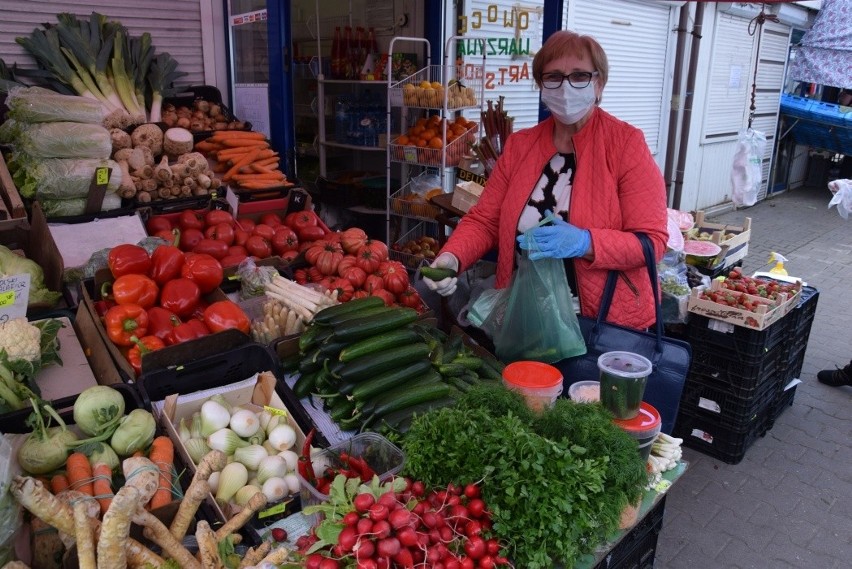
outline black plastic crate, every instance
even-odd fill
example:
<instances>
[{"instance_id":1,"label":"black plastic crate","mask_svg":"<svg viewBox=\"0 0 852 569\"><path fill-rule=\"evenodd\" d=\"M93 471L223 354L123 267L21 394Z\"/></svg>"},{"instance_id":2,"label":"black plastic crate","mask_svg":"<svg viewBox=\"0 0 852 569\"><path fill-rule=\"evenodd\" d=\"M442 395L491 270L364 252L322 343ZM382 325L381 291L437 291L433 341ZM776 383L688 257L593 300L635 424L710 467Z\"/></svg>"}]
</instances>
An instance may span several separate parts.
<instances>
[{"instance_id":1,"label":"black plastic crate","mask_svg":"<svg viewBox=\"0 0 852 569\"><path fill-rule=\"evenodd\" d=\"M755 421L743 430L729 429L722 426L716 421L706 417L685 412L680 412L674 430L675 436L683 439L683 445L730 464L737 464L741 461L749 447L759 438L765 435L772 424L770 418L772 402L758 413Z\"/></svg>"},{"instance_id":2,"label":"black plastic crate","mask_svg":"<svg viewBox=\"0 0 852 569\"><path fill-rule=\"evenodd\" d=\"M0 418L0 433L19 434L29 433L33 430L25 422L33 410L28 408L4 414ZM121 383L109 385L121 394L125 402L125 415L135 409L144 408L143 400L134 385ZM79 394L55 400L49 403L53 407L68 426L75 424L73 416L73 406L79 396Z\"/></svg>"},{"instance_id":3,"label":"black plastic crate","mask_svg":"<svg viewBox=\"0 0 852 569\"><path fill-rule=\"evenodd\" d=\"M663 496L637 525L596 565L594 569L648 569L653 568L658 537L663 525L666 496Z\"/></svg>"},{"instance_id":4,"label":"black plastic crate","mask_svg":"<svg viewBox=\"0 0 852 569\"><path fill-rule=\"evenodd\" d=\"M816 288L809 286L803 286L798 305L781 321L787 321L788 335L791 341L799 341L803 338L807 339L814 319L819 298L819 293Z\"/></svg>"},{"instance_id":5,"label":"black plastic crate","mask_svg":"<svg viewBox=\"0 0 852 569\"><path fill-rule=\"evenodd\" d=\"M722 355L729 358L735 358L745 364L755 364L760 362L768 351L781 344L788 336L787 316L783 317L763 330L754 330L740 326L734 326L731 332L725 332L714 330L709 327L713 319L690 312L687 330L688 341L695 347L712 349L717 348Z\"/></svg>"},{"instance_id":6,"label":"black plastic crate","mask_svg":"<svg viewBox=\"0 0 852 569\"><path fill-rule=\"evenodd\" d=\"M387 208L387 180L385 176L376 173L364 172L345 172L327 177L318 177L316 182L319 193L319 201L328 205L339 207L348 207L361 206L370 208L383 209Z\"/></svg>"},{"instance_id":7,"label":"black plastic crate","mask_svg":"<svg viewBox=\"0 0 852 569\"><path fill-rule=\"evenodd\" d=\"M734 430L744 430L757 421L768 406L777 399L783 387L780 379L765 382L750 395L746 397L740 396L733 389L721 387L714 383L708 382L697 376L690 375L685 383L680 405L680 413L703 417L715 421L722 427Z\"/></svg>"},{"instance_id":8,"label":"black plastic crate","mask_svg":"<svg viewBox=\"0 0 852 569\"><path fill-rule=\"evenodd\" d=\"M784 357L779 363L778 370L778 374L780 378L782 389L791 379L798 378L801 373L804 361L807 344L798 345L793 351L786 352Z\"/></svg>"},{"instance_id":9,"label":"black plastic crate","mask_svg":"<svg viewBox=\"0 0 852 569\"><path fill-rule=\"evenodd\" d=\"M767 382L773 381L776 376L779 364L786 353L783 346L779 346L767 352L755 362L751 363L740 360L723 350L714 349L710 346L692 344L692 360L690 370L690 375L694 375L709 383L733 390L734 394L744 398L752 396L754 392Z\"/></svg>"},{"instance_id":10,"label":"black plastic crate","mask_svg":"<svg viewBox=\"0 0 852 569\"><path fill-rule=\"evenodd\" d=\"M773 403L770 412L770 419L773 424L787 409L793 405L794 400L798 384L782 391Z\"/></svg>"}]
</instances>

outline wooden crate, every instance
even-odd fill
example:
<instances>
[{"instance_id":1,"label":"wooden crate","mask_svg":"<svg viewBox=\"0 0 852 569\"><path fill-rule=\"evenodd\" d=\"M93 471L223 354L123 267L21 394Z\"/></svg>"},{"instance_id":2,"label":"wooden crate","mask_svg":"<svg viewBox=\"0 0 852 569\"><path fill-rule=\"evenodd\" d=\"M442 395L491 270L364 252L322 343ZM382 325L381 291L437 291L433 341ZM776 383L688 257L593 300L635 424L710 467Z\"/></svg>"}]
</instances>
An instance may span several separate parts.
<instances>
[{"instance_id":1,"label":"wooden crate","mask_svg":"<svg viewBox=\"0 0 852 569\"><path fill-rule=\"evenodd\" d=\"M1 152L0 154L0 195L2 195L2 199L0 199L0 227L7 228L16 226L27 223L27 215L25 207L21 197L15 185Z\"/></svg>"},{"instance_id":2,"label":"wooden crate","mask_svg":"<svg viewBox=\"0 0 852 569\"><path fill-rule=\"evenodd\" d=\"M765 298L727 289L719 281L713 280L711 284L711 290L716 291L723 290L736 298L743 296L747 297L758 305L755 312L749 311L743 308L728 306L699 297L704 288L700 287L692 288L688 303L688 311L694 313L735 325L757 330L763 330L783 317L798 304L802 286L801 281L797 281L796 290L793 294L789 295L783 293L779 295L778 300L774 301Z\"/></svg>"},{"instance_id":3,"label":"wooden crate","mask_svg":"<svg viewBox=\"0 0 852 569\"><path fill-rule=\"evenodd\" d=\"M729 267L746 257L751 234L751 218L746 217L741 226L719 224L706 221L704 211L697 211L695 218L695 227L700 235L706 233L710 234L710 241L720 246L721 250L717 257L708 263L707 268L717 269ZM733 233L734 237L724 238L727 233Z\"/></svg>"}]
</instances>

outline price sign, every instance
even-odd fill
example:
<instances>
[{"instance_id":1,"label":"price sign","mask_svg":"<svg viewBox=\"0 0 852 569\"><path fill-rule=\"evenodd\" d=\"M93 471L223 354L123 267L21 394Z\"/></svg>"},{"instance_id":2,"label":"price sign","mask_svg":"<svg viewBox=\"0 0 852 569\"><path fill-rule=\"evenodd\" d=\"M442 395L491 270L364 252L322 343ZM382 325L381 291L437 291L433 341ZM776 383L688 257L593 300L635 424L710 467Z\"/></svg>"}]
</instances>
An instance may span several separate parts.
<instances>
[{"instance_id":1,"label":"price sign","mask_svg":"<svg viewBox=\"0 0 852 569\"><path fill-rule=\"evenodd\" d=\"M25 317L28 303L30 283L30 274L23 274L0 278L0 322L5 322L14 318Z\"/></svg>"},{"instance_id":2,"label":"price sign","mask_svg":"<svg viewBox=\"0 0 852 569\"><path fill-rule=\"evenodd\" d=\"M100 167L96 169L96 185L100 186L104 186L108 184L109 180L109 169L106 167Z\"/></svg>"}]
</instances>

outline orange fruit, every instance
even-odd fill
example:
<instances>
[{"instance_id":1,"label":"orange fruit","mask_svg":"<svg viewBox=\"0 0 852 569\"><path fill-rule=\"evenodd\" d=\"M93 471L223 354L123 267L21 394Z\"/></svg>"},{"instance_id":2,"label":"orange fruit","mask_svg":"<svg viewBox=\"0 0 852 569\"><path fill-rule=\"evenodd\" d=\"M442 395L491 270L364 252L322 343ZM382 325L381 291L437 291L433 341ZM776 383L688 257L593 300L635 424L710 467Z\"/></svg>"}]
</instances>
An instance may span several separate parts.
<instances>
[{"instance_id":1,"label":"orange fruit","mask_svg":"<svg viewBox=\"0 0 852 569\"><path fill-rule=\"evenodd\" d=\"M425 126L427 122L427 119L424 117L418 118L415 124L417 126Z\"/></svg>"},{"instance_id":2,"label":"orange fruit","mask_svg":"<svg viewBox=\"0 0 852 569\"><path fill-rule=\"evenodd\" d=\"M405 135L401 135L397 140L397 144L404 145L410 144L409 143L409 137Z\"/></svg>"},{"instance_id":3,"label":"orange fruit","mask_svg":"<svg viewBox=\"0 0 852 569\"><path fill-rule=\"evenodd\" d=\"M416 144L417 147L425 147L427 146L427 142L425 139L419 138L418 138L415 144Z\"/></svg>"},{"instance_id":4,"label":"orange fruit","mask_svg":"<svg viewBox=\"0 0 852 569\"><path fill-rule=\"evenodd\" d=\"M417 126L413 127L412 132L413 133L408 136L416 135L414 136L419 136L423 134L425 130L426 130L424 126L418 124Z\"/></svg>"},{"instance_id":5,"label":"orange fruit","mask_svg":"<svg viewBox=\"0 0 852 569\"><path fill-rule=\"evenodd\" d=\"M443 148L443 140L439 137L438 136L434 136L429 140L428 145L431 148L435 149L439 149Z\"/></svg>"},{"instance_id":6,"label":"orange fruit","mask_svg":"<svg viewBox=\"0 0 852 569\"><path fill-rule=\"evenodd\" d=\"M421 136L427 140L429 140L434 137L438 135L437 134L436 130L432 128L428 128L421 133Z\"/></svg>"}]
</instances>

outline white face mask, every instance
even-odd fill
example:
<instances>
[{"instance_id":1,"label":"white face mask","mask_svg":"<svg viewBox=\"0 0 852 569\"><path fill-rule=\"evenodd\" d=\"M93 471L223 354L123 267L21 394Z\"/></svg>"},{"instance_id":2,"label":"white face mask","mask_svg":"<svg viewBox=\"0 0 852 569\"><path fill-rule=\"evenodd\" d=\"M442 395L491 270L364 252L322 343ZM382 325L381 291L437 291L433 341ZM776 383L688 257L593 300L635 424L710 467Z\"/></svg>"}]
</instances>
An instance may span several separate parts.
<instances>
[{"instance_id":1,"label":"white face mask","mask_svg":"<svg viewBox=\"0 0 852 569\"><path fill-rule=\"evenodd\" d=\"M541 97L543 102L557 120L564 124L574 124L583 118L595 103L596 96L593 82L582 88L572 87L566 79L558 89L541 89Z\"/></svg>"}]
</instances>

